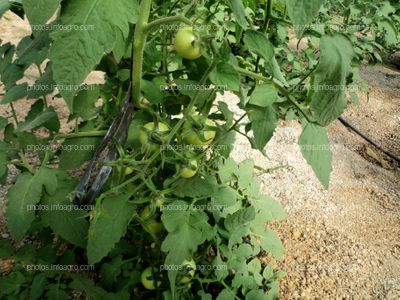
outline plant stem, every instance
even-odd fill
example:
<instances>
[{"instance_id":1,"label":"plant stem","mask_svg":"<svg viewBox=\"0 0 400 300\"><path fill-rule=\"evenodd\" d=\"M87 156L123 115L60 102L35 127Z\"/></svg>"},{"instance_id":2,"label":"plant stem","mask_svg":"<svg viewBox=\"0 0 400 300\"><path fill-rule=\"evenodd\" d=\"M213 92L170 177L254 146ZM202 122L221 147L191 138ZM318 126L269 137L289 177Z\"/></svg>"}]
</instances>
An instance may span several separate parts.
<instances>
[{"instance_id":1,"label":"plant stem","mask_svg":"<svg viewBox=\"0 0 400 300\"><path fill-rule=\"evenodd\" d=\"M62 134L57 134L54 138L54 140L63 139L75 138L84 137L101 137L106 135L107 133L108 132L104 130L102 131L91 131L74 133Z\"/></svg>"},{"instance_id":2,"label":"plant stem","mask_svg":"<svg viewBox=\"0 0 400 300\"><path fill-rule=\"evenodd\" d=\"M41 78L43 75L43 73L41 69L40 64L38 64L36 65L40 76ZM46 109L48 108L48 104L47 97L45 96L43 96L44 101L44 105Z\"/></svg>"},{"instance_id":3,"label":"plant stem","mask_svg":"<svg viewBox=\"0 0 400 300\"><path fill-rule=\"evenodd\" d=\"M144 27L144 30L146 34L148 33L155 28L160 26L161 25L165 24L178 22L182 22L189 25L192 25L192 22L187 18L183 15L178 15L174 16L171 16L162 18L154 21L148 24Z\"/></svg>"},{"instance_id":4,"label":"plant stem","mask_svg":"<svg viewBox=\"0 0 400 300\"><path fill-rule=\"evenodd\" d=\"M13 117L16 124L17 125L19 124L16 112L14 107L12 103L9 103L11 108Z\"/></svg>"},{"instance_id":5,"label":"plant stem","mask_svg":"<svg viewBox=\"0 0 400 300\"><path fill-rule=\"evenodd\" d=\"M133 45L133 56L132 79L132 101L134 105L139 106L141 95L141 84L143 64L143 53L147 37L145 30L149 17L151 6L152 0L142 0L140 4L139 13L139 19L136 25L134 34Z\"/></svg>"}]
</instances>

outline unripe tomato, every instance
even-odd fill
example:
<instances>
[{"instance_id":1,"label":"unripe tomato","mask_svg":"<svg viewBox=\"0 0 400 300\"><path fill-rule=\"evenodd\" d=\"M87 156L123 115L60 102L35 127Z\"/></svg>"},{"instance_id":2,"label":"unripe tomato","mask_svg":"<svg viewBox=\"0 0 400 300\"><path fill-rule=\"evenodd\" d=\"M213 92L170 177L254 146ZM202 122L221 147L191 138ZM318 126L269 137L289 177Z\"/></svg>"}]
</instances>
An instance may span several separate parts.
<instances>
[{"instance_id":1,"label":"unripe tomato","mask_svg":"<svg viewBox=\"0 0 400 300\"><path fill-rule=\"evenodd\" d=\"M149 290L153 290L160 286L161 285L161 281L156 281L153 275L154 274L155 274L157 270L156 268L148 267L142 272L141 277L141 282L145 288Z\"/></svg>"},{"instance_id":2,"label":"unripe tomato","mask_svg":"<svg viewBox=\"0 0 400 300\"><path fill-rule=\"evenodd\" d=\"M158 122L158 125L157 129L154 122L150 122L144 125L145 129L141 129L139 135L139 140L142 146L149 144L152 152L156 152L159 148L160 144L156 142L149 139L149 135L153 134L151 133L153 132L157 132L161 134L166 134L169 130L169 126L161 122Z\"/></svg>"},{"instance_id":3,"label":"unripe tomato","mask_svg":"<svg viewBox=\"0 0 400 300\"><path fill-rule=\"evenodd\" d=\"M179 171L180 168L180 176L183 178L190 178L194 176L197 172L197 168L198 166L197 161L193 159L189 161L189 165L185 166L181 165L183 166L178 165L176 166Z\"/></svg>"},{"instance_id":4,"label":"unripe tomato","mask_svg":"<svg viewBox=\"0 0 400 300\"><path fill-rule=\"evenodd\" d=\"M162 232L164 228L162 223L156 221L156 220L153 219L146 222L145 230L152 235L159 237Z\"/></svg>"},{"instance_id":5,"label":"unripe tomato","mask_svg":"<svg viewBox=\"0 0 400 300\"><path fill-rule=\"evenodd\" d=\"M139 215L141 219L145 220L151 217L151 213L152 213L150 205L148 205L144 207L141 211Z\"/></svg>"},{"instance_id":6,"label":"unripe tomato","mask_svg":"<svg viewBox=\"0 0 400 300\"><path fill-rule=\"evenodd\" d=\"M204 142L199 135L200 132L195 132L191 127L190 121L186 121L184 124L183 128L185 129L189 129L190 131L189 132L184 138L187 143L194 145L202 146L209 145L214 139L216 134L216 130L205 130L201 131L203 132ZM212 120L208 119L205 120L205 125L211 126L215 126L215 124ZM193 116L194 121L198 121L200 120L200 116Z\"/></svg>"},{"instance_id":7,"label":"unripe tomato","mask_svg":"<svg viewBox=\"0 0 400 300\"><path fill-rule=\"evenodd\" d=\"M131 175L129 174L133 173L133 169L129 167L126 167L124 173L126 175Z\"/></svg>"},{"instance_id":8,"label":"unripe tomato","mask_svg":"<svg viewBox=\"0 0 400 300\"><path fill-rule=\"evenodd\" d=\"M185 259L182 263L182 264L184 271L185 276L178 282L184 284L190 282L194 275L196 270L196 264L194 260L193 259L189 261Z\"/></svg>"},{"instance_id":9,"label":"unripe tomato","mask_svg":"<svg viewBox=\"0 0 400 300\"><path fill-rule=\"evenodd\" d=\"M194 32L192 27L185 27L180 29L177 33L175 37L175 44L174 42L176 52L181 56L187 59L192 60L198 58L202 55L201 50L200 44L198 38Z\"/></svg>"}]
</instances>

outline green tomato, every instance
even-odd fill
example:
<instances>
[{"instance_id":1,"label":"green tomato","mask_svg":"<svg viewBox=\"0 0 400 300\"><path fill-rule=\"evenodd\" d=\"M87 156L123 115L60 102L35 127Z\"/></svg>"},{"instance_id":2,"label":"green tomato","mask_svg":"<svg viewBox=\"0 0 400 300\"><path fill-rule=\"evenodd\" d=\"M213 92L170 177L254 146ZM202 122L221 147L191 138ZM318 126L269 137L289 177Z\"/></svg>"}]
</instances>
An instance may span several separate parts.
<instances>
[{"instance_id":1,"label":"green tomato","mask_svg":"<svg viewBox=\"0 0 400 300\"><path fill-rule=\"evenodd\" d=\"M162 223L155 221L157 220L152 219L152 220L147 221L145 225L145 230L152 235L158 237L160 236L164 228Z\"/></svg>"},{"instance_id":2,"label":"green tomato","mask_svg":"<svg viewBox=\"0 0 400 300\"><path fill-rule=\"evenodd\" d=\"M153 290L160 286L161 285L161 281L156 281L153 275L154 274L158 271L157 270L156 268L148 267L142 272L141 277L141 282L145 288L149 290Z\"/></svg>"},{"instance_id":3,"label":"green tomato","mask_svg":"<svg viewBox=\"0 0 400 300\"><path fill-rule=\"evenodd\" d=\"M198 166L197 161L193 159L189 161L189 165L185 166L181 166L177 165L176 167L179 171L180 168L180 176L183 178L190 178L194 176L197 172L197 168Z\"/></svg>"},{"instance_id":4,"label":"green tomato","mask_svg":"<svg viewBox=\"0 0 400 300\"><path fill-rule=\"evenodd\" d=\"M139 215L141 219L145 220L150 218L152 216L152 212L151 207L152 206L148 205L144 207L141 211Z\"/></svg>"},{"instance_id":5,"label":"green tomato","mask_svg":"<svg viewBox=\"0 0 400 300\"><path fill-rule=\"evenodd\" d=\"M216 130L204 130L202 131L204 139L203 141L199 135L200 133L193 130L189 121L185 121L183 128L187 130L189 130L189 132L184 138L186 142L193 145L202 146L209 145L214 139L216 134ZM215 124L212 120L208 119L205 120L205 125L211 126L215 126ZM198 121L200 120L200 116L193 116L194 121Z\"/></svg>"},{"instance_id":6,"label":"green tomato","mask_svg":"<svg viewBox=\"0 0 400 300\"><path fill-rule=\"evenodd\" d=\"M175 37L175 44L174 42L176 52L181 56L187 59L192 60L199 58L202 54L201 53L201 48L199 44L198 38L194 32L193 27L185 27L180 29L177 33Z\"/></svg>"},{"instance_id":7,"label":"green tomato","mask_svg":"<svg viewBox=\"0 0 400 300\"><path fill-rule=\"evenodd\" d=\"M168 132L169 130L169 126L161 122L158 122L158 126L156 129L154 122L150 122L142 126L145 128L141 130L140 131L139 136L139 140L142 146L149 145L151 150L151 152L155 152L160 148L160 144L156 142L152 141L149 141L149 135L150 135L154 132L161 133L159 134L164 134Z\"/></svg>"},{"instance_id":8,"label":"green tomato","mask_svg":"<svg viewBox=\"0 0 400 300\"><path fill-rule=\"evenodd\" d=\"M126 175L131 175L129 174L133 173L133 169L129 167L126 167L124 173Z\"/></svg>"},{"instance_id":9,"label":"green tomato","mask_svg":"<svg viewBox=\"0 0 400 300\"><path fill-rule=\"evenodd\" d=\"M182 263L182 265L184 268L185 276L178 282L184 284L185 284L190 282L194 275L196 270L196 264L194 260L193 259L189 261L188 260L184 260Z\"/></svg>"}]
</instances>

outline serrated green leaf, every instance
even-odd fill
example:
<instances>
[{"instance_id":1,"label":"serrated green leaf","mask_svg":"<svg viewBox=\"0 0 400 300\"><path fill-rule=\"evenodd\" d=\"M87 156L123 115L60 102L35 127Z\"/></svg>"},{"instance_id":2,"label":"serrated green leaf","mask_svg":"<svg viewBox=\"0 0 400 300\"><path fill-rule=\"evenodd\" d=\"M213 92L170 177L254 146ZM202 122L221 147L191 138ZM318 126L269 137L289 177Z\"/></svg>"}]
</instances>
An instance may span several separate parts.
<instances>
[{"instance_id":1,"label":"serrated green leaf","mask_svg":"<svg viewBox=\"0 0 400 300\"><path fill-rule=\"evenodd\" d=\"M29 298L30 300L34 300L39 299L45 290L48 283L48 282L44 274L38 273L34 278L31 285L30 290Z\"/></svg>"},{"instance_id":2,"label":"serrated green leaf","mask_svg":"<svg viewBox=\"0 0 400 300\"><path fill-rule=\"evenodd\" d=\"M84 162L90 160L97 146L100 142L102 138L92 137L87 137L83 138L75 138L67 139L62 145L62 149L60 157L60 169L66 170L75 168L79 168Z\"/></svg>"},{"instance_id":3,"label":"serrated green leaf","mask_svg":"<svg viewBox=\"0 0 400 300\"><path fill-rule=\"evenodd\" d=\"M30 121L26 122L20 123L14 132L18 132L29 131L38 127L50 121L58 118L53 108L52 112L51 110L45 111L41 113L34 119Z\"/></svg>"},{"instance_id":4,"label":"serrated green leaf","mask_svg":"<svg viewBox=\"0 0 400 300\"><path fill-rule=\"evenodd\" d=\"M179 197L201 197L210 196L214 194L217 190L217 186L211 181L206 178L202 178L198 176L187 179L181 179L172 185L174 189L174 194ZM190 185L190 189L186 188Z\"/></svg>"},{"instance_id":5,"label":"serrated green leaf","mask_svg":"<svg viewBox=\"0 0 400 300\"><path fill-rule=\"evenodd\" d=\"M46 195L43 199L42 204L47 206L49 209L39 212L44 223L51 228L54 232L58 234L67 241L82 248L86 247L86 241L88 226L88 222L85 218L87 212L73 207L68 197L68 196L74 189L76 185L76 182L64 177L66 175L58 177L59 186L56 191L52 196Z\"/></svg>"},{"instance_id":6,"label":"serrated green leaf","mask_svg":"<svg viewBox=\"0 0 400 300\"><path fill-rule=\"evenodd\" d=\"M264 108L252 107L247 110L249 118L251 122L251 128L254 134L252 141L252 148L257 149L261 151L263 150L265 146L272 137L276 128L278 120L277 112L273 106L268 106Z\"/></svg>"},{"instance_id":7,"label":"serrated green leaf","mask_svg":"<svg viewBox=\"0 0 400 300\"><path fill-rule=\"evenodd\" d=\"M41 97L50 94L54 91L55 85L53 78L52 63L48 62L46 66L45 70L43 74L32 86L28 87L28 99L33 99Z\"/></svg>"},{"instance_id":8,"label":"serrated green leaf","mask_svg":"<svg viewBox=\"0 0 400 300\"><path fill-rule=\"evenodd\" d=\"M88 85L86 89L82 90L75 96L73 101L74 105L74 115L80 117L84 120L88 120L93 116L96 111L95 103L99 99L100 95L100 85Z\"/></svg>"},{"instance_id":9,"label":"serrated green leaf","mask_svg":"<svg viewBox=\"0 0 400 300\"><path fill-rule=\"evenodd\" d=\"M325 126L339 117L347 106L347 102L344 96L344 90L346 86L346 78L351 71L351 61L354 54L351 42L344 36L340 34L332 36L322 36L320 47L321 54L319 64L313 75L313 79L311 105L314 117L321 126Z\"/></svg>"},{"instance_id":10,"label":"serrated green leaf","mask_svg":"<svg viewBox=\"0 0 400 300\"><path fill-rule=\"evenodd\" d=\"M244 39L244 43L249 50L254 53L258 55L264 59L266 63L270 61L273 58L274 54L274 48L271 42L269 41L264 33L259 32L252 30L248 30L245 32Z\"/></svg>"},{"instance_id":11,"label":"serrated green leaf","mask_svg":"<svg viewBox=\"0 0 400 300\"><path fill-rule=\"evenodd\" d=\"M304 158L306 159L308 163L312 168L319 180L325 188L329 187L330 174L332 170L332 153L329 144L329 140L325 128L312 123L308 123L305 128L304 128L299 140L299 144Z\"/></svg>"},{"instance_id":12,"label":"serrated green leaf","mask_svg":"<svg viewBox=\"0 0 400 300\"><path fill-rule=\"evenodd\" d=\"M285 0L286 5L289 16L293 24L297 37L300 38L307 27L311 23L318 13L321 7L325 0Z\"/></svg>"},{"instance_id":13,"label":"serrated green leaf","mask_svg":"<svg viewBox=\"0 0 400 300\"><path fill-rule=\"evenodd\" d=\"M23 83L23 84L13 86L12 88L8 90L3 98L0 102L0 104L7 104L17 100L19 100L27 96L27 93L28 87L27 83Z\"/></svg>"},{"instance_id":14,"label":"serrated green leaf","mask_svg":"<svg viewBox=\"0 0 400 300\"><path fill-rule=\"evenodd\" d=\"M9 9L11 4L9 0L0 0L0 19L4 13Z\"/></svg>"},{"instance_id":15,"label":"serrated green leaf","mask_svg":"<svg viewBox=\"0 0 400 300\"><path fill-rule=\"evenodd\" d=\"M231 290L227 288L226 288L220 292L217 297L216 300L234 300L235 298L235 293Z\"/></svg>"},{"instance_id":16,"label":"serrated green leaf","mask_svg":"<svg viewBox=\"0 0 400 300\"><path fill-rule=\"evenodd\" d=\"M234 232L237 228L242 226L254 220L255 216L255 208L253 207L247 207L249 208L245 208L238 211L233 214L228 215L224 221L224 225L227 230L231 232Z\"/></svg>"},{"instance_id":17,"label":"serrated green leaf","mask_svg":"<svg viewBox=\"0 0 400 300\"><path fill-rule=\"evenodd\" d=\"M22 239L28 230L32 221L35 219L35 210L32 208L41 200L42 192L42 187L45 186L49 188L54 182L55 173L46 167L41 167L34 175L27 173L18 174L17 181L13 187L11 187L8 193L8 198L6 214L8 228L13 238L18 241Z\"/></svg>"},{"instance_id":18,"label":"serrated green leaf","mask_svg":"<svg viewBox=\"0 0 400 300\"><path fill-rule=\"evenodd\" d=\"M187 209L187 203L183 201L174 201L167 209L163 209L161 219L165 227L169 231L161 246L161 250L168 253L165 260L165 265L170 266L176 266L181 265L182 261L186 259L188 260L192 259L192 255L196 251L198 246L206 240L212 237L209 236L213 231L211 227L208 223L208 217L205 212L198 210ZM169 268L168 273L171 289L174 294L176 275L177 277L178 272L177 268ZM186 207L185 211L179 207Z\"/></svg>"},{"instance_id":19,"label":"serrated green leaf","mask_svg":"<svg viewBox=\"0 0 400 300\"><path fill-rule=\"evenodd\" d=\"M285 250L280 239L274 231L270 229L265 229L264 224L259 224L257 221L257 224L252 224L251 229L254 234L251 236L252 244L258 244L266 251L272 254L275 259L279 260L284 256Z\"/></svg>"},{"instance_id":20,"label":"serrated green leaf","mask_svg":"<svg viewBox=\"0 0 400 300\"><path fill-rule=\"evenodd\" d=\"M69 295L62 288L60 284L50 284L52 285L48 285L48 290L46 293L46 298L44 299L64 300L68 300L69 299Z\"/></svg>"},{"instance_id":21,"label":"serrated green leaf","mask_svg":"<svg viewBox=\"0 0 400 300\"><path fill-rule=\"evenodd\" d=\"M70 112L73 112L73 105L72 100L75 93L74 89L80 85L86 77L100 61L103 55L113 50L116 42L116 37L118 33L122 32L124 38L128 38L130 23L135 23L137 19L137 1L123 0L115 2L111 2L107 0L82 0L78 1L68 1L63 7L63 13L60 20L61 24L66 25L83 25L84 30L62 31L55 32L51 35L54 41L50 50L49 57L53 63L54 78L58 85L63 87L72 85L73 89L62 88L61 93L65 100L69 108Z\"/></svg>"},{"instance_id":22,"label":"serrated green leaf","mask_svg":"<svg viewBox=\"0 0 400 300\"><path fill-rule=\"evenodd\" d=\"M217 64L217 65L214 69L210 74L210 79L212 83L216 85L220 89L222 88L226 90L237 91L239 90L240 82L240 76L231 64L224 62L222 62Z\"/></svg>"},{"instance_id":23,"label":"serrated green leaf","mask_svg":"<svg viewBox=\"0 0 400 300\"><path fill-rule=\"evenodd\" d=\"M224 162L219 168L218 175L219 173L220 180L224 183L228 182L232 180L236 180L239 173L239 170L236 162L231 158L227 158Z\"/></svg>"},{"instance_id":24,"label":"serrated green leaf","mask_svg":"<svg viewBox=\"0 0 400 300\"><path fill-rule=\"evenodd\" d=\"M12 255L14 251L13 252L13 247L10 241L11 240L5 239L1 239L0 242L0 258L3 259L7 259Z\"/></svg>"},{"instance_id":25,"label":"serrated green leaf","mask_svg":"<svg viewBox=\"0 0 400 300\"><path fill-rule=\"evenodd\" d=\"M90 299L103 299L103 298L107 293L104 289L95 285L93 281L87 278L73 274L72 277L73 281L69 284L69 288L74 289L72 290L82 292Z\"/></svg>"},{"instance_id":26,"label":"serrated green leaf","mask_svg":"<svg viewBox=\"0 0 400 300\"><path fill-rule=\"evenodd\" d=\"M18 293L19 290L20 292L21 285L25 283L26 281L25 277L24 276L21 272L12 272L8 274L8 275L0 277L0 296L4 296Z\"/></svg>"},{"instance_id":27,"label":"serrated green leaf","mask_svg":"<svg viewBox=\"0 0 400 300\"><path fill-rule=\"evenodd\" d=\"M237 22L244 30L247 29L248 25L247 18L246 20L245 8L242 1L240 0L228 0L227 2L233 12Z\"/></svg>"},{"instance_id":28,"label":"serrated green leaf","mask_svg":"<svg viewBox=\"0 0 400 300\"><path fill-rule=\"evenodd\" d=\"M46 24L47 21L53 16L61 1L62 0L24 0L23 5L24 11L28 19L31 26L36 25L41 25Z\"/></svg>"},{"instance_id":29,"label":"serrated green leaf","mask_svg":"<svg viewBox=\"0 0 400 300\"><path fill-rule=\"evenodd\" d=\"M128 225L133 215L135 208L134 204L128 203L129 195L117 195L119 196L108 197L101 203L97 203L93 212L94 216L90 224L89 230L87 252L89 263L93 264L98 262L110 252L125 233Z\"/></svg>"},{"instance_id":30,"label":"serrated green leaf","mask_svg":"<svg viewBox=\"0 0 400 300\"><path fill-rule=\"evenodd\" d=\"M252 94L249 101L250 104L262 107L266 107L271 105L277 100L278 96L275 86L272 84L260 84L262 85L257 85Z\"/></svg>"},{"instance_id":31,"label":"serrated green leaf","mask_svg":"<svg viewBox=\"0 0 400 300\"><path fill-rule=\"evenodd\" d=\"M113 258L111 262L102 264L100 272L101 280L102 284L108 289L111 289L113 284L117 283L117 277L121 274L122 270L122 268L121 268L124 263L123 258L122 260L122 255L120 255L114 258Z\"/></svg>"},{"instance_id":32,"label":"serrated green leaf","mask_svg":"<svg viewBox=\"0 0 400 300\"><path fill-rule=\"evenodd\" d=\"M212 197L212 201L213 205L215 205L219 207L229 207L235 204L237 200L237 192L232 188L228 186L221 186Z\"/></svg>"},{"instance_id":33,"label":"serrated green leaf","mask_svg":"<svg viewBox=\"0 0 400 300\"><path fill-rule=\"evenodd\" d=\"M251 200L251 202L254 206L256 210L257 214L257 219L258 219L262 222L266 222L286 219L287 215L285 211L279 202L271 197L264 195L260 195L260 196L253 200Z\"/></svg>"},{"instance_id":34,"label":"serrated green leaf","mask_svg":"<svg viewBox=\"0 0 400 300\"><path fill-rule=\"evenodd\" d=\"M251 290L248 294L247 292L245 300L265 300L266 298L266 296L263 290L262 289L259 289L255 290Z\"/></svg>"}]
</instances>

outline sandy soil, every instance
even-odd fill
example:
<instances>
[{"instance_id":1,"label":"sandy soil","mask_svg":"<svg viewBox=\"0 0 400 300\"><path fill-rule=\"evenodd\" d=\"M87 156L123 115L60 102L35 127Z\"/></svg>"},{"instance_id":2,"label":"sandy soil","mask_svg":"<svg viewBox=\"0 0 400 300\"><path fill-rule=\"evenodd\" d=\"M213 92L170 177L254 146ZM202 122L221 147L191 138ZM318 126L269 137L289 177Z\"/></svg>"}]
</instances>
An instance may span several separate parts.
<instances>
[{"instance_id":1,"label":"sandy soil","mask_svg":"<svg viewBox=\"0 0 400 300\"><path fill-rule=\"evenodd\" d=\"M297 145L297 141L302 129L296 122L283 122L266 149L267 157L262 156L259 152L251 150L246 140L239 136L234 151L234 157L239 161L249 157L255 159L257 165L266 168L271 168L286 165L290 166L260 176L263 192L273 196L283 204L289 215L288 219L272 226L281 236L286 248L287 253L284 259L277 264L288 273L281 283L282 299L400 299L400 174L398 166L388 160L392 169L382 168L378 162L366 154L366 143L337 122L330 125L328 129L334 151L333 173L329 190L324 190L303 158ZM400 73L379 66L372 69L364 68L362 73L371 91L370 98L361 97L361 107L351 106L345 115L355 125L393 153L400 155ZM6 14L7 19L0 20L0 38L14 43L29 30L27 24L12 15ZM3 223L1 234L6 234L2 213L6 200L6 191L12 183L15 173L13 169L6 186L0 188L0 224ZM64 102L51 100L61 118L66 118L67 112ZM22 100L16 103L17 114L22 119L28 110L27 102ZM237 101L232 95L226 94L220 99L231 104ZM10 117L10 112L7 106L0 106L0 115ZM29 70L28 80L35 80L35 70ZM95 78L101 78L98 73Z\"/></svg>"}]
</instances>

